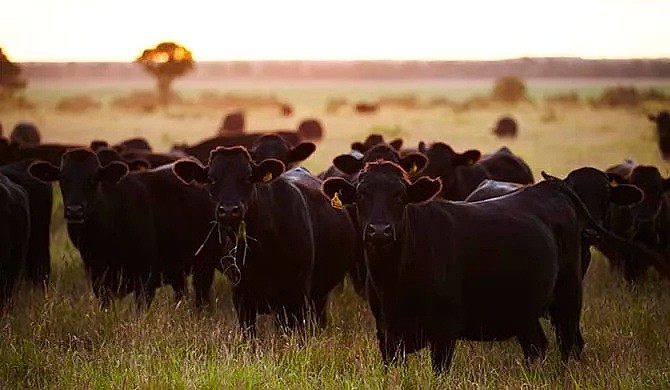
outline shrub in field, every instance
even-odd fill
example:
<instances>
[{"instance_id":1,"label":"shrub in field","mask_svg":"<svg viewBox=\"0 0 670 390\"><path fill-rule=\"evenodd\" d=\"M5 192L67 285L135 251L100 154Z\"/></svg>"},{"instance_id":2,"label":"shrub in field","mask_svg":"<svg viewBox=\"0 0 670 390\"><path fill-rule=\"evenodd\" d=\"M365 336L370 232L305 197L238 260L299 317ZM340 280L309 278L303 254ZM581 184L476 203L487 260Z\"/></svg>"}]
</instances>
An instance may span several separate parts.
<instances>
[{"instance_id":1,"label":"shrub in field","mask_svg":"<svg viewBox=\"0 0 670 390\"><path fill-rule=\"evenodd\" d=\"M92 110L98 110L103 106L100 102L87 95L79 95L77 96L67 97L60 100L55 107L56 111L62 112L73 113L83 113Z\"/></svg>"},{"instance_id":2,"label":"shrub in field","mask_svg":"<svg viewBox=\"0 0 670 390\"><path fill-rule=\"evenodd\" d=\"M112 100L111 105L113 108L130 110L136 110L146 112L151 112L155 111L158 105L158 98L156 94L148 91L136 91L129 94L130 95L121 96Z\"/></svg>"},{"instance_id":3,"label":"shrub in field","mask_svg":"<svg viewBox=\"0 0 670 390\"><path fill-rule=\"evenodd\" d=\"M381 96L378 100L379 106L388 106L407 109L416 109L419 105L419 100L417 96L413 94L406 94L404 95Z\"/></svg>"},{"instance_id":4,"label":"shrub in field","mask_svg":"<svg viewBox=\"0 0 670 390\"><path fill-rule=\"evenodd\" d=\"M560 93L552 95L547 96L544 98L545 102L551 105L553 104L564 105L571 105L575 106L579 105L583 102L577 92L572 91L570 92Z\"/></svg>"},{"instance_id":5,"label":"shrub in field","mask_svg":"<svg viewBox=\"0 0 670 390\"><path fill-rule=\"evenodd\" d=\"M337 114L341 108L347 105L347 99L339 97L334 97L336 98L331 98L327 100L326 107L326 112L329 114Z\"/></svg>"},{"instance_id":6,"label":"shrub in field","mask_svg":"<svg viewBox=\"0 0 670 390\"><path fill-rule=\"evenodd\" d=\"M446 97L436 97L431 99L426 103L426 107L430 108L443 107L448 107L452 108L457 107L458 103Z\"/></svg>"},{"instance_id":7,"label":"shrub in field","mask_svg":"<svg viewBox=\"0 0 670 390\"><path fill-rule=\"evenodd\" d=\"M599 96L590 99L589 102L592 107L637 107L646 102L652 101L661 102L666 102L670 101L670 94L654 88L644 89L639 89L633 86L615 86L604 89Z\"/></svg>"},{"instance_id":8,"label":"shrub in field","mask_svg":"<svg viewBox=\"0 0 670 390\"><path fill-rule=\"evenodd\" d=\"M491 94L491 97L495 100L507 103L516 103L528 99L526 84L522 79L514 76L505 76L496 80Z\"/></svg>"},{"instance_id":9,"label":"shrub in field","mask_svg":"<svg viewBox=\"0 0 670 390\"><path fill-rule=\"evenodd\" d=\"M248 109L258 109L262 108L281 109L283 102L278 99L275 95L251 95L231 93L220 94L213 91L207 91L200 94L197 103L200 106L215 109L222 109L226 110L233 109L241 110Z\"/></svg>"},{"instance_id":10,"label":"shrub in field","mask_svg":"<svg viewBox=\"0 0 670 390\"><path fill-rule=\"evenodd\" d=\"M462 112L471 110L476 109L485 109L490 107L494 104L491 98L485 96L475 95L455 105L453 108L455 112Z\"/></svg>"}]
</instances>

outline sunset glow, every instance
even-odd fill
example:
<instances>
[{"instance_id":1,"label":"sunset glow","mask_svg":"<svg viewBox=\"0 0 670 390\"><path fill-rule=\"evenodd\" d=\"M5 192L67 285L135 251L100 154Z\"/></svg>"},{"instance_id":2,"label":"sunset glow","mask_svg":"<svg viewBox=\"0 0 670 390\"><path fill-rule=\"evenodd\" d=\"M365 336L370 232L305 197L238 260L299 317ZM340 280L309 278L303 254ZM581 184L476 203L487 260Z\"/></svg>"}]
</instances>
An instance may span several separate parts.
<instances>
[{"instance_id":1,"label":"sunset glow","mask_svg":"<svg viewBox=\"0 0 670 390\"><path fill-rule=\"evenodd\" d=\"M528 56L564 56L594 58L670 57L670 24L666 21L670 13L670 2L658 0L596 0L549 2L523 0L462 2L423 0L404 2L346 0L330 2L312 0L211 2L200 0L185 2L149 2L122 0L111 2L79 0L25 0L12 3L0 16L0 45L14 61L132 61L144 49L162 41L175 41L188 47L197 61L241 59L495 59Z\"/></svg>"}]
</instances>

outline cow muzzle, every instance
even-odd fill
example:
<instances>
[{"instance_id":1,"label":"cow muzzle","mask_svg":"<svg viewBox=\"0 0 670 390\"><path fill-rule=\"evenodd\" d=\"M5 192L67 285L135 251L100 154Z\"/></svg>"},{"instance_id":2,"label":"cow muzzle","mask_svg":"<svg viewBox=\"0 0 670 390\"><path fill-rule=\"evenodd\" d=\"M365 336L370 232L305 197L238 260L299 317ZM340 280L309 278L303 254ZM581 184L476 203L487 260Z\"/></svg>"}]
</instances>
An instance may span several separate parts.
<instances>
[{"instance_id":1,"label":"cow muzzle","mask_svg":"<svg viewBox=\"0 0 670 390\"><path fill-rule=\"evenodd\" d=\"M85 220L85 209L83 205L65 205L64 216L68 223L83 223Z\"/></svg>"},{"instance_id":2,"label":"cow muzzle","mask_svg":"<svg viewBox=\"0 0 670 390\"><path fill-rule=\"evenodd\" d=\"M364 236L364 241L371 243L377 243L381 244L385 243L389 243L395 240L395 230L391 224L379 223L381 224L368 224L365 229Z\"/></svg>"},{"instance_id":3,"label":"cow muzzle","mask_svg":"<svg viewBox=\"0 0 670 390\"><path fill-rule=\"evenodd\" d=\"M234 202L230 203L221 203L217 206L216 211L216 219L220 222L227 225L238 224L243 220L244 216L244 207L241 202Z\"/></svg>"}]
</instances>

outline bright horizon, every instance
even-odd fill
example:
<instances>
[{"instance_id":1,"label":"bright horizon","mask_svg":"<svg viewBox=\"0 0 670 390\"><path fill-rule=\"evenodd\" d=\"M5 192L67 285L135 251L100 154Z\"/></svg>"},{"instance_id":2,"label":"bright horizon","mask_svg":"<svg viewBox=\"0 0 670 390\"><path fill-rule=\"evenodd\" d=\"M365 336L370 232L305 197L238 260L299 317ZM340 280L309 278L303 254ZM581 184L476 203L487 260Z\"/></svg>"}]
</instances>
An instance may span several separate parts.
<instances>
[{"instance_id":1,"label":"bright horizon","mask_svg":"<svg viewBox=\"0 0 670 390\"><path fill-rule=\"evenodd\" d=\"M560 4L523 0L509 0L503 3L478 0L462 3L417 0L400 4L389 4L385 1L343 0L337 3L314 0L286 0L282 2L251 0L213 6L206 0L191 0L188 8L171 7L168 2L159 10L144 2L127 0L104 2L97 0L26 0L12 3L10 11L0 14L0 46L13 62L130 62L145 49L163 41L174 41L189 48L197 61L256 60L492 60L523 57L644 58L670 58L670 24L666 20L670 12L670 1L654 0L567 0ZM142 15L151 15L149 21Z\"/></svg>"}]
</instances>

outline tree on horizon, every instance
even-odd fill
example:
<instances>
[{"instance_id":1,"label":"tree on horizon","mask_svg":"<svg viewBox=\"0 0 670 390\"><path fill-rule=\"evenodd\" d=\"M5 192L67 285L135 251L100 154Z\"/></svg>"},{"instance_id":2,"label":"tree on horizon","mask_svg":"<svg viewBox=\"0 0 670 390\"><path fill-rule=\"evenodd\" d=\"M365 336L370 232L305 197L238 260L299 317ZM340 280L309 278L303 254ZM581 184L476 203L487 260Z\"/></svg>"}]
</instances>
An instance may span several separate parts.
<instances>
[{"instance_id":1,"label":"tree on horizon","mask_svg":"<svg viewBox=\"0 0 670 390\"><path fill-rule=\"evenodd\" d=\"M185 47L173 42L162 42L155 47L144 50L140 56L136 58L135 62L141 64L145 70L156 78L158 84L159 102L164 105L168 104L172 97L171 85L175 79L182 76L192 70L194 65L194 61L191 52Z\"/></svg>"},{"instance_id":2,"label":"tree on horizon","mask_svg":"<svg viewBox=\"0 0 670 390\"><path fill-rule=\"evenodd\" d=\"M12 62L4 53L2 48L0 48L0 97L12 97L17 90L23 89L27 86L27 82L22 76L22 70L20 66Z\"/></svg>"}]
</instances>

